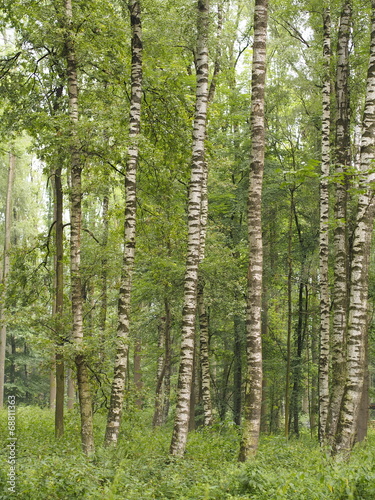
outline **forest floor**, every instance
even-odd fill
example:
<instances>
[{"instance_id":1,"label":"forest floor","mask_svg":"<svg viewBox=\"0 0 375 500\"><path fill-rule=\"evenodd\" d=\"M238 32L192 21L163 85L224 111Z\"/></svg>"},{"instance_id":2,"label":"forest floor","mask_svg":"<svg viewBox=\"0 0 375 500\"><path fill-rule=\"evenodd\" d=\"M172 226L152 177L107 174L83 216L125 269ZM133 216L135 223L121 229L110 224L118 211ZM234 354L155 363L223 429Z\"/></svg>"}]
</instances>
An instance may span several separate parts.
<instances>
[{"instance_id":1,"label":"forest floor","mask_svg":"<svg viewBox=\"0 0 375 500\"><path fill-rule=\"evenodd\" d=\"M238 464L239 430L229 423L215 425L209 429L201 429L190 434L186 457L172 460L167 456L172 428L152 430L150 413L133 411L123 424L121 439L116 449L104 449L100 444L104 436L105 417L97 414L95 424L97 451L95 457L85 459L80 448L79 419L75 411L66 414L65 437L55 442L53 415L51 411L34 407L18 407L14 437L9 435L7 411L0 411L0 499L61 500L86 499L124 500L191 499L219 500L230 499L282 500L359 499L368 500L375 499L375 432L371 429L367 442L355 448L350 461L336 464L321 451L316 441L307 434L300 438L287 441L281 436L263 436L257 457L245 464ZM15 494L8 489L14 451L16 464Z\"/></svg>"}]
</instances>

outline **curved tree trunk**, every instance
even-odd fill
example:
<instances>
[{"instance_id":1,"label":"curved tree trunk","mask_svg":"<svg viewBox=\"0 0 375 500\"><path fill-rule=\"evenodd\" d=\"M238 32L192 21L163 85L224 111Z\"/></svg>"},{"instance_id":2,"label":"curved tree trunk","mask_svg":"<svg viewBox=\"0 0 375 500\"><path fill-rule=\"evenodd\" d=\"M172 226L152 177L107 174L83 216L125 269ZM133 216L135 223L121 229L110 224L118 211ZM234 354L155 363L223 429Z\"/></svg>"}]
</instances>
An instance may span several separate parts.
<instances>
[{"instance_id":1,"label":"curved tree trunk","mask_svg":"<svg viewBox=\"0 0 375 500\"><path fill-rule=\"evenodd\" d=\"M333 450L333 454L345 456L350 452L355 442L357 422L363 386L365 354L365 343L368 321L368 278L371 237L373 227L375 210L374 189L375 174L371 172L375 158L375 146L374 142L375 130L375 0L372 0L372 18L370 56L366 88L366 97L362 129L361 154L361 175L360 186L362 191L359 196L355 230L353 240L350 287L350 298L347 339L348 350L347 359L347 374L345 387Z\"/></svg>"},{"instance_id":2,"label":"curved tree trunk","mask_svg":"<svg viewBox=\"0 0 375 500\"><path fill-rule=\"evenodd\" d=\"M335 435L345 383L346 373L346 349L348 296L348 246L347 223L347 200L348 182L346 173L350 163L349 99L348 87L349 69L349 46L351 23L351 2L346 0L341 15L337 51L336 99L337 105L336 132L336 146L335 150L336 174L342 178L337 181L336 186L334 245L335 261L334 272L333 313L332 338L332 383L326 433L328 441L332 443Z\"/></svg>"},{"instance_id":3,"label":"curved tree trunk","mask_svg":"<svg viewBox=\"0 0 375 500\"><path fill-rule=\"evenodd\" d=\"M127 368L129 341L129 323L130 303L135 250L136 200L136 173L139 149L138 140L140 131L142 88L142 58L143 52L140 2L136 0L130 0L128 5L130 12L130 18L132 34L131 92L129 137L130 145L128 149L125 182L125 198L126 202L125 211L124 246L124 250L121 282L118 305L118 319L116 355L111 393L110 408L108 414L105 438L105 445L117 444L122 414Z\"/></svg>"},{"instance_id":4,"label":"curved tree trunk","mask_svg":"<svg viewBox=\"0 0 375 500\"><path fill-rule=\"evenodd\" d=\"M200 255L202 182L205 166L205 145L208 92L208 50L207 46L209 5L208 0L198 0L198 29L196 75L196 101L193 134L191 177L189 189L188 212L188 248L184 286L184 301L182 325L181 355L178 382L177 404L174 427L170 449L171 455L182 456L185 450L189 425L190 401L192 387L196 313L197 309L197 296L198 274Z\"/></svg>"},{"instance_id":5,"label":"curved tree trunk","mask_svg":"<svg viewBox=\"0 0 375 500\"><path fill-rule=\"evenodd\" d=\"M257 452L260 430L262 395L262 350L261 327L262 289L263 265L262 223L262 191L265 148L265 104L264 99L266 68L266 44L267 34L268 0L256 0L254 14L254 33L252 75L251 117L251 152L250 175L248 203L248 235L250 252L249 256L247 310L246 320L247 338L247 380L245 396L245 405L244 425L239 458L242 462L246 460Z\"/></svg>"},{"instance_id":6,"label":"curved tree trunk","mask_svg":"<svg viewBox=\"0 0 375 500\"><path fill-rule=\"evenodd\" d=\"M322 150L321 169L320 192L320 288L320 345L319 368L319 440L322 445L325 438L325 432L328 412L329 398L329 362L330 340L330 307L328 274L329 242L328 236L329 226L329 203L328 180L330 173L330 97L331 93L330 66L331 53L330 44L330 14L329 9L325 9L323 22L324 26L323 54L324 60L324 74L322 104Z\"/></svg>"}]
</instances>

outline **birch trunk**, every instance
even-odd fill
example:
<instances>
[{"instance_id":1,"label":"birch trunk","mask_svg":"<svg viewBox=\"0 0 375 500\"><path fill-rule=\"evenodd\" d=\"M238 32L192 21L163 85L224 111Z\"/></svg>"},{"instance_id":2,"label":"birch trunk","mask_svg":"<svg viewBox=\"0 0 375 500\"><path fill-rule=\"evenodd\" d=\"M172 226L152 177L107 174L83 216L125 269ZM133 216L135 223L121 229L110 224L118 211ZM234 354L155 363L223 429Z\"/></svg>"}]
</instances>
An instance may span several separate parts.
<instances>
[{"instance_id":1,"label":"birch trunk","mask_svg":"<svg viewBox=\"0 0 375 500\"><path fill-rule=\"evenodd\" d=\"M347 341L347 374L345 387L333 450L333 455L348 456L355 442L357 421L360 405L364 377L365 343L368 313L368 277L371 237L375 209L373 184L375 179L375 175L371 172L375 158L375 12L375 0L372 0L372 17L370 55L366 87L366 96L362 128L361 153L361 177L360 182L361 192L359 199L353 241L350 287L350 296Z\"/></svg>"},{"instance_id":2,"label":"birch trunk","mask_svg":"<svg viewBox=\"0 0 375 500\"><path fill-rule=\"evenodd\" d=\"M209 351L209 341L208 316L204 299L204 289L205 285L203 277L201 275L198 279L198 296L197 300L199 321L200 341L200 345L201 393L203 404L203 424L207 426L211 425L213 421L211 391L210 364ZM218 8L217 37L216 35L217 44L213 75L212 76L208 92L208 104L213 101L215 95L217 79L221 69L221 39L223 24L223 2L219 2ZM208 174L208 167L207 162L205 162L202 180L201 221L200 260L199 264L201 265L205 257L205 249L207 229L208 211L208 194L207 190Z\"/></svg>"},{"instance_id":3,"label":"birch trunk","mask_svg":"<svg viewBox=\"0 0 375 500\"><path fill-rule=\"evenodd\" d=\"M108 272L107 268L108 264L107 250L109 230L109 219L108 215L109 201L108 191L103 198L103 208L102 217L103 223L102 246L102 250L103 252L101 262L101 295L99 315L100 343L99 359L101 365L105 358L105 335L107 319L108 286Z\"/></svg>"},{"instance_id":4,"label":"birch trunk","mask_svg":"<svg viewBox=\"0 0 375 500\"><path fill-rule=\"evenodd\" d=\"M247 341L247 380L245 396L245 404L244 425L239 458L242 462L246 460L257 452L260 430L262 395L262 352L261 329L262 286L263 268L262 219L262 190L265 148L265 104L264 100L266 69L266 52L268 0L256 0L254 14L254 33L252 75L251 117L251 155L248 206L248 237L250 250L248 272L248 288L246 321Z\"/></svg>"},{"instance_id":5,"label":"birch trunk","mask_svg":"<svg viewBox=\"0 0 375 500\"><path fill-rule=\"evenodd\" d=\"M211 425L213 421L212 409L211 390L210 364L209 359L209 339L208 320L208 316L204 301L204 287L203 280L199 283L198 298L198 311L200 331L200 352L201 374L201 386L204 416L204 425L207 426Z\"/></svg>"},{"instance_id":6,"label":"birch trunk","mask_svg":"<svg viewBox=\"0 0 375 500\"><path fill-rule=\"evenodd\" d=\"M70 221L71 225L70 246L71 299L72 303L72 337L76 350L75 361L77 372L77 385L79 397L81 421L81 437L83 450L86 455L90 455L94 453L92 410L92 402L88 370L82 347L83 335L83 302L81 280L81 246L82 212L81 202L82 194L81 178L82 168L80 154L79 140L77 134L77 127L79 118L77 64L72 26L72 0L66 0L65 6L66 12L66 32L65 47L67 67L67 81L69 104L69 115L71 128L70 149L71 184L70 207Z\"/></svg>"},{"instance_id":7,"label":"birch trunk","mask_svg":"<svg viewBox=\"0 0 375 500\"><path fill-rule=\"evenodd\" d=\"M185 451L189 425L190 399L192 385L195 330L195 323L197 308L197 295L198 273L200 255L201 225L202 180L205 166L205 145L207 106L208 98L208 50L207 45L209 4L208 0L198 0L198 28L196 74L196 102L193 131L192 159L188 206L188 246L184 286L184 301L182 327L181 354L178 381L176 413L172 438L170 449L170 453L175 456L182 456Z\"/></svg>"},{"instance_id":8,"label":"birch trunk","mask_svg":"<svg viewBox=\"0 0 375 500\"><path fill-rule=\"evenodd\" d=\"M347 198L348 184L346 172L350 163L349 101L348 87L349 69L349 46L351 23L351 1L346 1L342 9L338 38L337 57L336 92L337 112L336 125L335 172L340 178L336 184L335 222L334 239L334 252L335 256L334 275L332 340L332 383L326 432L328 441L332 444L336 431L338 418L345 384L346 370L346 346L348 299L348 247L347 224Z\"/></svg>"},{"instance_id":9,"label":"birch trunk","mask_svg":"<svg viewBox=\"0 0 375 500\"><path fill-rule=\"evenodd\" d=\"M125 182L125 198L126 202L125 210L124 246L122 273L118 305L118 321L116 354L110 404L105 435L105 445L117 444L122 414L127 368L129 337L129 318L133 268L134 269L136 217L136 174L139 150L138 141L140 132L142 87L142 61L143 49L142 40L141 9L139 0L130 0L128 4L132 34L131 89L130 118L129 133L130 145L127 152L127 160Z\"/></svg>"},{"instance_id":10,"label":"birch trunk","mask_svg":"<svg viewBox=\"0 0 375 500\"><path fill-rule=\"evenodd\" d=\"M211 425L213 420L212 412L211 389L209 349L208 316L204 299L204 278L200 275L198 285L198 289L197 302L200 334L200 357L201 379L201 392L203 404L203 409L204 417L203 422L205 426ZM205 246L207 229L208 209L208 198L207 189L208 171L207 164L205 162L202 180L200 235L200 253L199 264L202 264L205 257ZM210 98L213 98L213 91Z\"/></svg>"},{"instance_id":11,"label":"birch trunk","mask_svg":"<svg viewBox=\"0 0 375 500\"><path fill-rule=\"evenodd\" d=\"M0 299L0 410L4 405L5 372L6 347L7 333L7 327L5 313L5 302L6 296L7 280L10 270L10 260L9 255L11 244L12 209L12 192L14 180L16 162L16 158L12 151L9 155L9 163L6 198L5 211L4 250L2 272L2 291Z\"/></svg>"},{"instance_id":12,"label":"birch trunk","mask_svg":"<svg viewBox=\"0 0 375 500\"><path fill-rule=\"evenodd\" d=\"M319 264L320 270L320 345L319 368L319 440L322 445L325 438L325 432L328 413L329 399L329 363L330 341L330 306L328 272L329 244L328 232L329 230L329 201L328 180L330 173L330 99L331 92L330 67L331 52L330 31L330 10L326 8L323 15L324 33L323 47L324 69L323 91L322 98L322 136L320 194L320 260Z\"/></svg>"}]
</instances>

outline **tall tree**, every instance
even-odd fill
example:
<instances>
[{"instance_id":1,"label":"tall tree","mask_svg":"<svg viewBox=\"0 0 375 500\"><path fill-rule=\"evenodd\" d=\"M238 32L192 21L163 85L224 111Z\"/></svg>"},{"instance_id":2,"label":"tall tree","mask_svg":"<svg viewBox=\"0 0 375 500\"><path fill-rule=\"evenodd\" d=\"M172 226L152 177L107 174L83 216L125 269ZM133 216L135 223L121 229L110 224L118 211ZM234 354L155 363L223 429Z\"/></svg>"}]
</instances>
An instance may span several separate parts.
<instances>
[{"instance_id":1,"label":"tall tree","mask_svg":"<svg viewBox=\"0 0 375 500\"><path fill-rule=\"evenodd\" d=\"M129 125L129 138L130 144L127 151L127 160L125 176L125 216L124 239L124 249L121 281L118 305L118 318L116 354L110 404L105 435L105 444L108 445L117 443L122 414L127 366L130 323L129 319L133 269L134 269L136 217L136 177L139 152L139 139L141 120L142 83L142 60L143 52L141 14L140 0L130 0L128 4L132 36L131 43L132 58L131 63L131 95Z\"/></svg>"},{"instance_id":2,"label":"tall tree","mask_svg":"<svg viewBox=\"0 0 375 500\"><path fill-rule=\"evenodd\" d=\"M56 249L55 264L55 305L54 309L55 317L55 328L57 340L57 348L55 356L56 376L55 424L55 434L58 438L64 434L64 401L65 385L64 381L65 377L64 362L63 356L60 350L63 343L64 330L62 320L64 297L64 272L63 259L64 255L63 238L63 192L61 178L62 170L61 165L55 169L54 187L55 195L55 245Z\"/></svg>"},{"instance_id":3,"label":"tall tree","mask_svg":"<svg viewBox=\"0 0 375 500\"><path fill-rule=\"evenodd\" d=\"M323 42L323 51L324 69L322 97L322 130L321 163L320 194L320 260L319 264L320 272L320 346L319 369L319 437L321 444L324 438L328 413L329 395L329 362L330 340L330 306L328 272L329 242L328 236L329 232L329 200L328 181L330 173L330 109L331 89L330 66L331 55L330 12L328 8L323 12L323 25L324 29Z\"/></svg>"},{"instance_id":4,"label":"tall tree","mask_svg":"<svg viewBox=\"0 0 375 500\"><path fill-rule=\"evenodd\" d=\"M251 117L251 151L248 208L248 232L249 250L248 283L246 321L247 343L246 347L247 359L247 371L246 388L244 405L245 411L242 437L239 457L240 461L244 461L257 452L260 429L262 394L262 349L261 326L263 262L262 225L262 192L265 150L265 90L266 68L266 51L268 8L268 0L256 0L254 12L254 32L252 74Z\"/></svg>"},{"instance_id":5,"label":"tall tree","mask_svg":"<svg viewBox=\"0 0 375 500\"><path fill-rule=\"evenodd\" d=\"M331 443L336 433L336 428L345 384L346 370L346 340L347 326L349 265L348 264L348 218L347 214L348 182L348 171L350 164L349 93L348 83L349 75L349 47L352 9L350 0L344 2L341 15L337 46L336 95L336 104L337 112L335 128L335 148L334 155L336 176L338 177L335 190L336 198L334 210L335 219L334 240L334 254L335 258L334 273L333 312L332 335L332 383L327 424L327 438Z\"/></svg>"},{"instance_id":6,"label":"tall tree","mask_svg":"<svg viewBox=\"0 0 375 500\"><path fill-rule=\"evenodd\" d=\"M78 131L79 112L78 99L78 82L77 69L78 65L75 46L72 4L72 0L66 0L65 5L65 49L67 69L67 82L69 105L69 114L71 131L70 138L70 178L71 184L70 207L70 262L71 284L71 300L73 324L72 329L72 337L76 347L75 361L77 372L77 384L79 397L81 421L81 437L84 454L91 455L95 452L93 433L92 402L88 369L83 349L83 304L81 274L81 243L82 221L82 208L81 204L82 196L82 165Z\"/></svg>"},{"instance_id":7,"label":"tall tree","mask_svg":"<svg viewBox=\"0 0 375 500\"><path fill-rule=\"evenodd\" d=\"M16 157L12 150L9 154L9 163L7 185L5 209L4 249L2 269L2 290L0 300L0 408L2 408L4 403L5 375L6 344L7 332L7 327L5 315L5 309L6 287L8 277L10 270L10 255L9 255L11 243L12 208L12 193L15 173Z\"/></svg>"},{"instance_id":8,"label":"tall tree","mask_svg":"<svg viewBox=\"0 0 375 500\"><path fill-rule=\"evenodd\" d=\"M347 375L333 450L333 454L344 456L350 452L354 444L364 376L365 346L368 324L368 279L371 238L375 212L374 185L375 175L372 171L375 158L375 0L372 0L370 59L368 69L366 87L366 97L362 125L362 134L360 158L360 190L353 241L351 267L349 312L347 338Z\"/></svg>"},{"instance_id":9,"label":"tall tree","mask_svg":"<svg viewBox=\"0 0 375 500\"><path fill-rule=\"evenodd\" d=\"M188 245L184 286L184 298L180 363L178 381L176 413L170 451L171 455L182 456L185 450L189 425L190 401L192 387L195 344L195 326L197 307L198 272L200 255L202 194L202 181L205 169L205 145L208 93L208 52L209 0L198 0L198 24L196 66L196 99L193 129L193 138L191 168L188 205Z\"/></svg>"}]
</instances>

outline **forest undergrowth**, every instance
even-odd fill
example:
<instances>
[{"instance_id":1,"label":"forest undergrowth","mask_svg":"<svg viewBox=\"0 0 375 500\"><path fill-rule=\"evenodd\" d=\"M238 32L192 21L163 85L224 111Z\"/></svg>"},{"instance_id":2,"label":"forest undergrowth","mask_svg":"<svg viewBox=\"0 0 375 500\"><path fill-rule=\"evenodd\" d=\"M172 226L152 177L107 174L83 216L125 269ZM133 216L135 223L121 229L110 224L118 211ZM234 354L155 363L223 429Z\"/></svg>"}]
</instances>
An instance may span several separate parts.
<instances>
[{"instance_id":1,"label":"forest undergrowth","mask_svg":"<svg viewBox=\"0 0 375 500\"><path fill-rule=\"evenodd\" d=\"M53 412L35 407L18 407L16 426L16 494L8 491L9 456L7 418L6 411L0 411L0 499L61 500L84 499L128 500L187 499L222 500L226 499L293 500L347 499L360 500L375 500L375 432L371 429L367 442L355 448L349 462L336 463L321 451L317 439L312 439L307 431L298 439L285 440L283 436L263 436L257 456L244 465L237 462L240 434L238 428L229 422L218 424L190 433L186 455L183 459L171 459L168 454L171 432L171 428L152 429L150 423L151 418L148 412L134 411L124 419L119 446L115 449L108 449L98 446L95 457L87 458L80 452L79 415L74 411L67 413L65 423L65 437L55 442ZM104 439L105 416L97 415L95 421L95 437L98 444Z\"/></svg>"}]
</instances>

